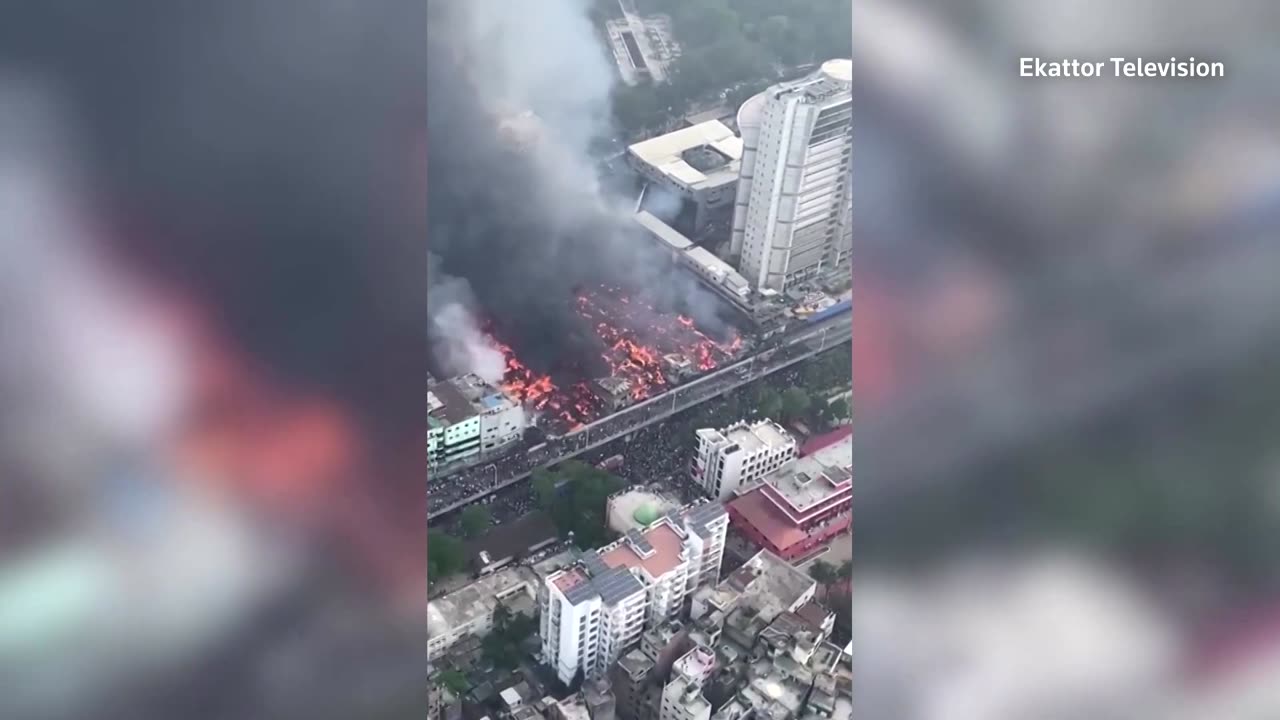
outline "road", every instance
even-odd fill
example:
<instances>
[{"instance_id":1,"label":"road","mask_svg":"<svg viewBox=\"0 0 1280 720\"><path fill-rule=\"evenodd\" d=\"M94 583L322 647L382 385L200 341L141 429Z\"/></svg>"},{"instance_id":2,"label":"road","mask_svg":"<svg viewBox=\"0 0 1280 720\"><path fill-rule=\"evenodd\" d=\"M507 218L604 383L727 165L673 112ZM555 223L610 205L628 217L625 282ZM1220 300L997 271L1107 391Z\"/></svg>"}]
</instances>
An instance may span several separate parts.
<instances>
[{"instance_id":1,"label":"road","mask_svg":"<svg viewBox=\"0 0 1280 720\"><path fill-rule=\"evenodd\" d=\"M560 438L549 440L544 448L533 454L518 451L488 465L473 468L453 476L442 477L428 489L430 521L480 500L525 479L536 469L548 467L622 437L731 390L776 372L850 339L852 330L848 315L841 314L822 323L799 329L781 337L776 350L767 350L607 417Z\"/></svg>"}]
</instances>

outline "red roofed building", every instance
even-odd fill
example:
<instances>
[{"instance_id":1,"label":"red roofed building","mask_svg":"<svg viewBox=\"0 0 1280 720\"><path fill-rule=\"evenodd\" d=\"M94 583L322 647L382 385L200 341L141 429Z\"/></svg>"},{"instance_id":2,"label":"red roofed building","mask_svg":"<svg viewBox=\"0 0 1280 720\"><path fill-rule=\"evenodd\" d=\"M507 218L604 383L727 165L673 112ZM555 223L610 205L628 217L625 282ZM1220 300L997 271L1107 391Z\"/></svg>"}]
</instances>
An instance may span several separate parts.
<instances>
[{"instance_id":1,"label":"red roofed building","mask_svg":"<svg viewBox=\"0 0 1280 720\"><path fill-rule=\"evenodd\" d=\"M740 533L756 544L787 560L795 560L805 556L847 531L851 527L852 481L852 436L847 431L841 439L831 442L782 469L765 477L759 484L730 501L727 506L731 524Z\"/></svg>"},{"instance_id":2,"label":"red roofed building","mask_svg":"<svg viewBox=\"0 0 1280 720\"><path fill-rule=\"evenodd\" d=\"M852 435L852 425L843 425L825 433L811 437L801 445L798 453L800 457L810 456L829 447L845 441Z\"/></svg>"}]
</instances>

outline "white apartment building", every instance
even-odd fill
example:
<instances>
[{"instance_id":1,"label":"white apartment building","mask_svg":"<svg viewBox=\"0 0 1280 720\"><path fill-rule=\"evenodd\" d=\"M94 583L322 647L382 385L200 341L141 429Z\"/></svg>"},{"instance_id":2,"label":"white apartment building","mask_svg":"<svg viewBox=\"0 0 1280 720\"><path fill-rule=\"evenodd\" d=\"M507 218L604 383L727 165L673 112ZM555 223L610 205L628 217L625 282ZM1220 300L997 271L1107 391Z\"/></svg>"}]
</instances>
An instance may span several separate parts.
<instances>
[{"instance_id":1,"label":"white apartment building","mask_svg":"<svg viewBox=\"0 0 1280 720\"><path fill-rule=\"evenodd\" d=\"M472 373L445 381L428 383L428 469L473 463L502 448L519 440L529 423L521 403Z\"/></svg>"},{"instance_id":2,"label":"white apartment building","mask_svg":"<svg viewBox=\"0 0 1280 720\"><path fill-rule=\"evenodd\" d=\"M699 587L691 599L690 618L696 622L717 614L722 618L744 608L749 608L749 615L769 624L781 614L795 612L815 598L817 584L805 571L767 550L761 550L744 564L724 578L718 585Z\"/></svg>"},{"instance_id":3,"label":"white apartment building","mask_svg":"<svg viewBox=\"0 0 1280 720\"><path fill-rule=\"evenodd\" d=\"M486 454L520 440L528 424L524 407L514 398L474 374L469 374L453 379L453 383L467 399L478 414L480 426L480 449L482 454Z\"/></svg>"},{"instance_id":4,"label":"white apartment building","mask_svg":"<svg viewBox=\"0 0 1280 720\"><path fill-rule=\"evenodd\" d=\"M479 455L481 427L479 416L469 402L452 383L443 382L428 386L428 469L470 462Z\"/></svg>"},{"instance_id":5,"label":"white apartment building","mask_svg":"<svg viewBox=\"0 0 1280 720\"><path fill-rule=\"evenodd\" d=\"M630 530L623 538L599 550L583 553L576 564L547 575L539 592L540 632L543 659L567 685L580 670L587 677L600 677L628 649L637 644L645 628L657 626L681 614L686 596L702 584L718 579L729 519L720 503L707 503L665 514L643 530Z\"/></svg>"},{"instance_id":6,"label":"white apartment building","mask_svg":"<svg viewBox=\"0 0 1280 720\"><path fill-rule=\"evenodd\" d=\"M744 142L735 204L730 255L738 259L740 271L756 289L782 290L850 261L852 246L851 142L852 113L851 102L852 62L844 58L826 62L816 72L802 79L775 85L747 101L738 112L738 125Z\"/></svg>"},{"instance_id":7,"label":"white apartment building","mask_svg":"<svg viewBox=\"0 0 1280 720\"><path fill-rule=\"evenodd\" d=\"M730 519L723 505L717 502L709 502L694 506L684 511L683 517L687 531L685 541L686 547L692 558L701 558L693 564L687 578L687 594L702 585L716 585L719 581L727 533L730 523Z\"/></svg>"},{"instance_id":8,"label":"white apartment building","mask_svg":"<svg viewBox=\"0 0 1280 720\"><path fill-rule=\"evenodd\" d=\"M706 647L695 647L673 665L671 678L663 689L659 715L659 720L709 720L711 713L711 706L702 692L703 685L710 678L715 666L715 653Z\"/></svg>"},{"instance_id":9,"label":"white apartment building","mask_svg":"<svg viewBox=\"0 0 1280 720\"><path fill-rule=\"evenodd\" d=\"M722 430L707 428L697 430L698 446L692 470L692 478L713 499L722 502L735 496L739 488L749 487L766 475L782 468L797 456L797 443L790 433L774 422L766 419L753 424L739 423Z\"/></svg>"},{"instance_id":10,"label":"white apartment building","mask_svg":"<svg viewBox=\"0 0 1280 720\"><path fill-rule=\"evenodd\" d=\"M492 630L495 611L499 603L506 605L510 612L532 615L535 610L534 600L537 590L538 576L531 570L522 566L501 571L429 602L427 619L428 635L428 659L438 658L458 642L468 637L482 637Z\"/></svg>"},{"instance_id":11,"label":"white apartment building","mask_svg":"<svg viewBox=\"0 0 1280 720\"><path fill-rule=\"evenodd\" d=\"M638 622L642 622L644 607L643 586L628 572L617 573L607 577L592 577L582 568L572 567L554 573L546 578L540 592L540 636L542 643L542 658L566 685L571 683L579 671L590 672L597 666L601 640L602 615L606 596L610 600L610 611L624 615L635 614Z\"/></svg>"}]
</instances>

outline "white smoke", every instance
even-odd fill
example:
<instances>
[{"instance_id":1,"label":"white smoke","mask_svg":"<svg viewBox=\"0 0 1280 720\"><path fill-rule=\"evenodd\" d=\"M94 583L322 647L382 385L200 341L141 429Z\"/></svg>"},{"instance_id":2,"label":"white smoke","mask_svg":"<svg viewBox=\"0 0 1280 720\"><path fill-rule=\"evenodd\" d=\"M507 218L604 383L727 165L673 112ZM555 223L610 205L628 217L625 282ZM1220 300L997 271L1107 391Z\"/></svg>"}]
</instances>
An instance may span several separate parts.
<instances>
[{"instance_id":1,"label":"white smoke","mask_svg":"<svg viewBox=\"0 0 1280 720\"><path fill-rule=\"evenodd\" d=\"M481 329L479 321L472 309L475 305L474 296L466 280L447 275L438 269L439 263L435 256L428 255L428 281L430 289L428 331L428 340L430 352L439 369L451 376L473 373L490 383L500 383L505 369L505 358Z\"/></svg>"},{"instance_id":2,"label":"white smoke","mask_svg":"<svg viewBox=\"0 0 1280 720\"><path fill-rule=\"evenodd\" d=\"M644 201L645 209L666 223L671 224L675 222L682 208L683 200L674 190L657 185L650 185L645 192Z\"/></svg>"},{"instance_id":3,"label":"white smoke","mask_svg":"<svg viewBox=\"0 0 1280 720\"><path fill-rule=\"evenodd\" d=\"M586 0L553 0L531 3L520 0L442 0L435 8L444 22L433 22L433 41L449 48L465 85L473 90L483 112L489 115L495 127L520 130L520 151L536 170L538 182L524 189L548 222L538 239L541 257L555 257L565 249L559 246L567 234L586 226L598 227L601 242L618 237L630 214L618 212L618 203L604 194L588 151L592 140L610 132L613 71L588 17ZM452 374L475 373L491 383L502 379L506 361L477 323L475 296L466 281L433 269L429 274L429 337L433 358L441 371ZM449 244L438 226L430 241L436 248Z\"/></svg>"},{"instance_id":4,"label":"white smoke","mask_svg":"<svg viewBox=\"0 0 1280 720\"><path fill-rule=\"evenodd\" d=\"M471 0L454 4L456 22L449 27L452 42L465 57L463 67L487 108L497 117L510 118L530 111L550 133L542 133L540 140L562 147L568 156L585 159L592 139L608 131L611 116L610 95L615 73L587 14L588 0L543 0L533 3L522 0Z\"/></svg>"},{"instance_id":5,"label":"white smoke","mask_svg":"<svg viewBox=\"0 0 1280 720\"><path fill-rule=\"evenodd\" d=\"M568 228L591 222L612 226L609 237L617 236L631 215L623 211L635 198L611 198L602 187L589 150L593 141L613 134L611 93L616 80L616 70L588 15L589 0L542 0L533 4L522 0L470 0L453 3L448 41L462 57L461 69L484 107L500 124L518 119L521 124L537 126L536 139L522 150L538 169L539 184L527 190L539 196L549 218Z\"/></svg>"},{"instance_id":6,"label":"white smoke","mask_svg":"<svg viewBox=\"0 0 1280 720\"><path fill-rule=\"evenodd\" d=\"M452 375L474 373L486 381L495 384L502 380L505 369L505 357L479 329L474 315L464 306L457 302L449 302L443 309L432 308L435 335L440 342L433 343L433 349L441 366Z\"/></svg>"},{"instance_id":7,"label":"white smoke","mask_svg":"<svg viewBox=\"0 0 1280 720\"><path fill-rule=\"evenodd\" d=\"M437 0L429 37L441 62L433 67L441 82L430 84L428 103L437 103L441 149L432 151L443 171L428 182L449 182L454 202L434 205L430 246L451 262L450 270L471 280L489 308L504 319L527 303L551 302L527 289L546 286L555 295L585 280L604 279L625 272L629 284L668 301L719 335L723 303L691 277L671 273L669 264L657 260L634 222L636 194L612 191L601 179L591 151L594 140L614 136L611 94L617 78L614 63L591 20L588 0ZM476 329L477 302L462 280L437 275L430 287L434 358L444 372L500 372L504 367L485 335ZM657 202L662 219L673 223L680 210L679 198L666 193ZM505 147L510 153L493 153L493 147ZM538 313L529 313L530 322L538 322Z\"/></svg>"}]
</instances>

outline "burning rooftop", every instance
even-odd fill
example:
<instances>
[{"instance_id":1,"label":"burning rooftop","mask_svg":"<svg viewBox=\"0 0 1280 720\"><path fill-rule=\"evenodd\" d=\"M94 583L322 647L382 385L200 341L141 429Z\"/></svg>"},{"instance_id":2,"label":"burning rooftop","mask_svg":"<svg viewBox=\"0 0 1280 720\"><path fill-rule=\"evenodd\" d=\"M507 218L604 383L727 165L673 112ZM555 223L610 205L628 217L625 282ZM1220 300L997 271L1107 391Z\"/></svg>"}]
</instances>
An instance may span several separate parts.
<instances>
[{"instance_id":1,"label":"burning rooftop","mask_svg":"<svg viewBox=\"0 0 1280 720\"><path fill-rule=\"evenodd\" d=\"M588 330L591 348L572 371L577 377L568 382L534 370L523 362L515 349L495 338L494 343L506 359L503 389L567 429L575 429L625 405L655 396L691 374L711 371L734 359L743 347L743 338L734 330L722 341L712 337L690 316L663 312L652 303L625 292L623 288L604 285L579 291L575 299L575 312Z\"/></svg>"}]
</instances>

